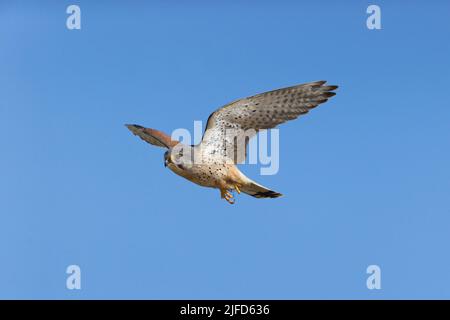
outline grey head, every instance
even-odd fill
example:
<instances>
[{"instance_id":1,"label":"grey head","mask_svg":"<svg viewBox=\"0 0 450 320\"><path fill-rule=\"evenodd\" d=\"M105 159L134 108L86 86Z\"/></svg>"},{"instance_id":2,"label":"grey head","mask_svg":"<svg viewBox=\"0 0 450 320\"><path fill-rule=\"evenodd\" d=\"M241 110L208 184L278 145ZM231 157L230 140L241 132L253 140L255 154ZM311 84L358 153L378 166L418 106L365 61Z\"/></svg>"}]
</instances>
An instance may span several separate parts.
<instances>
[{"instance_id":1,"label":"grey head","mask_svg":"<svg viewBox=\"0 0 450 320\"><path fill-rule=\"evenodd\" d=\"M164 167L170 166L168 167L172 169L178 168L177 169L185 170L191 167L193 163L194 150L194 146L186 145L180 143L167 150L164 154Z\"/></svg>"}]
</instances>

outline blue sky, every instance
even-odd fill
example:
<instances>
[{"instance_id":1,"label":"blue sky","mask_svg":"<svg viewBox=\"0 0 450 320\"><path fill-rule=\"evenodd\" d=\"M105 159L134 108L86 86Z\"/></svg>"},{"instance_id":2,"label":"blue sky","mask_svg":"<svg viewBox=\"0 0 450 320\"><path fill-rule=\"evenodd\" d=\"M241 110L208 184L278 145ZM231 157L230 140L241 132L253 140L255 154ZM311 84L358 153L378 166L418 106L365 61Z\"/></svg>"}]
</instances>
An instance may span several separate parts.
<instances>
[{"instance_id":1,"label":"blue sky","mask_svg":"<svg viewBox=\"0 0 450 320\"><path fill-rule=\"evenodd\" d=\"M450 167L450 108L447 97L450 78L449 3L445 1L345 1L192 1L182 4L178 1L52 1L28 2L2 1L0 5L0 149L0 298L11 298L238 299L245 298L264 299L336 298L341 299L450 298ZM274 176L259 176L259 166L244 166L242 170L257 181L286 195L282 198L261 200L241 195L233 207L220 199L218 191L193 185L163 167L163 149L151 147L130 134L122 124L135 123L170 132L177 128L193 129L193 120L205 120L214 109L235 99L276 88L323 79L340 86L337 96L303 118L280 126L280 171ZM66 290L66 266L74 264L82 267L82 290ZM374 263L382 267L382 290L366 289L366 267ZM82 30L66 29L66 7L72 3L81 6ZM382 30L366 29L367 5L378 4L382 11Z\"/></svg>"}]
</instances>

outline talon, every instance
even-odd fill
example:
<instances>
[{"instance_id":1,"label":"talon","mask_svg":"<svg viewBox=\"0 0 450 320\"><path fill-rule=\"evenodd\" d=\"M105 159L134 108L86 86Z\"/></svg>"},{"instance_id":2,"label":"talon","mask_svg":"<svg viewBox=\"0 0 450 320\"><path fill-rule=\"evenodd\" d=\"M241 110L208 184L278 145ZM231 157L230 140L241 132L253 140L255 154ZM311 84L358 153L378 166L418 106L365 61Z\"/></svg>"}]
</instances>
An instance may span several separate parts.
<instances>
[{"instance_id":1,"label":"talon","mask_svg":"<svg viewBox=\"0 0 450 320\"><path fill-rule=\"evenodd\" d=\"M227 190L222 190L221 188L221 198L224 198L228 203L233 204L234 204L235 200L234 202L233 195Z\"/></svg>"},{"instance_id":2,"label":"talon","mask_svg":"<svg viewBox=\"0 0 450 320\"><path fill-rule=\"evenodd\" d=\"M235 185L235 189L238 193L239 195L241 192L241 190L240 190L238 185Z\"/></svg>"},{"instance_id":3,"label":"talon","mask_svg":"<svg viewBox=\"0 0 450 320\"><path fill-rule=\"evenodd\" d=\"M228 203L233 204L234 204L235 201L232 196L230 197L226 197L225 199Z\"/></svg>"}]
</instances>

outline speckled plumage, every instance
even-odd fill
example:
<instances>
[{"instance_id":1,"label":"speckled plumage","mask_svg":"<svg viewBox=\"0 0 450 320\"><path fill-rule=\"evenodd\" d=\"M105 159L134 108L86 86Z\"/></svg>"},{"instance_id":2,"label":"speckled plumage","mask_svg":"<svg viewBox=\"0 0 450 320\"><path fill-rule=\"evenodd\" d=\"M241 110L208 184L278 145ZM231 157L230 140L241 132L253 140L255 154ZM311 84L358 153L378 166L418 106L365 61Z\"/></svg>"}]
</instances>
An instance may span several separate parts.
<instances>
[{"instance_id":1,"label":"speckled plumage","mask_svg":"<svg viewBox=\"0 0 450 320\"><path fill-rule=\"evenodd\" d=\"M151 144L169 149L165 156L165 160L169 168L177 174L201 186L221 189L221 196L233 204L231 190L241 191L255 197L277 197L282 195L260 185L246 177L235 165L245 160L245 151L248 140L260 130L273 128L282 123L307 113L313 108L326 101L336 93L332 92L338 87L325 85L325 81L318 81L285 88L259 94L230 103L212 113L208 119L204 135L201 143L195 146L187 146L172 140L169 136L159 131L135 125L126 125L132 132Z\"/></svg>"}]
</instances>

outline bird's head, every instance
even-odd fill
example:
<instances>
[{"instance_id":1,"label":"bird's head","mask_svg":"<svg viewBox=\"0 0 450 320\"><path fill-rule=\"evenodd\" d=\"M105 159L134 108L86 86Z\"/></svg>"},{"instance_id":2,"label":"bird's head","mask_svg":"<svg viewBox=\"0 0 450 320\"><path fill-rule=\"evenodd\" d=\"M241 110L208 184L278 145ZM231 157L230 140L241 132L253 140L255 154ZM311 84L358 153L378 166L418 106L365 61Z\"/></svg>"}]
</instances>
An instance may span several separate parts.
<instances>
[{"instance_id":1,"label":"bird's head","mask_svg":"<svg viewBox=\"0 0 450 320\"><path fill-rule=\"evenodd\" d=\"M193 153L193 147L179 143L175 146L171 148L164 153L164 165L174 171L183 170L189 169L193 163L192 159Z\"/></svg>"}]
</instances>

